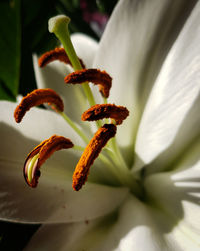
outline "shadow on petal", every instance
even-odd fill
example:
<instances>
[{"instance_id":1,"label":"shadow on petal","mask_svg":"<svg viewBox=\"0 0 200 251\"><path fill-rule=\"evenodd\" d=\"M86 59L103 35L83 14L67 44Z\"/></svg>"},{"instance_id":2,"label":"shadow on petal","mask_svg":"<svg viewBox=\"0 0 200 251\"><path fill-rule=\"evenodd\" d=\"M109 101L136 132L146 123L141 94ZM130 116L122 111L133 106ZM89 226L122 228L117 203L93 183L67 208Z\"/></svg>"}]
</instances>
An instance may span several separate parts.
<instances>
[{"instance_id":1,"label":"shadow on petal","mask_svg":"<svg viewBox=\"0 0 200 251\"><path fill-rule=\"evenodd\" d=\"M199 94L190 110L189 111L183 121L178 131L178 132L171 145L163 152L153 161L148 165L144 167L145 169L146 175L148 175L161 171L168 171L176 169L178 167L177 163L187 154L188 154L192 153L193 149L194 148L196 143L200 142L200 132L199 128L200 120L199 106L200 102L200 94Z\"/></svg>"}]
</instances>

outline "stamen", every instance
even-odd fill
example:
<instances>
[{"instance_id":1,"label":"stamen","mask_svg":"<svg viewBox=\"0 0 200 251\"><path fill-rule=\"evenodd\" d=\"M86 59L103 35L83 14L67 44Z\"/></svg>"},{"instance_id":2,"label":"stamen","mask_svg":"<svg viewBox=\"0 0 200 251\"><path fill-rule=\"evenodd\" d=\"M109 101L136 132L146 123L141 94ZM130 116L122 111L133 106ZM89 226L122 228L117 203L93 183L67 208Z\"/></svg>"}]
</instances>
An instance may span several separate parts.
<instances>
[{"instance_id":1,"label":"stamen","mask_svg":"<svg viewBox=\"0 0 200 251\"><path fill-rule=\"evenodd\" d=\"M53 50L49 51L45 53L39 58L38 63L40 67L44 67L48 64L56 60L63 62L72 66L71 61L70 62L69 58L66 53L64 48L56 48ZM80 58L79 60L81 64L82 68L85 68L85 66L82 60Z\"/></svg>"},{"instance_id":2,"label":"stamen","mask_svg":"<svg viewBox=\"0 0 200 251\"><path fill-rule=\"evenodd\" d=\"M105 125L98 129L98 130L85 149L75 169L73 176L73 186L72 184L73 189L77 191L81 189L82 185L86 182L89 172L89 170L94 161L98 156L102 149L106 144L110 138L114 137L116 133L116 126L113 124L105 124Z\"/></svg>"},{"instance_id":3,"label":"stamen","mask_svg":"<svg viewBox=\"0 0 200 251\"><path fill-rule=\"evenodd\" d=\"M64 105L62 100L58 94L54 91L51 89L47 89L37 89L33 91L23 98L20 103L16 108L14 113L15 121L18 123L20 123L26 112L32 107L40 105L44 103L47 103L52 106L51 107L57 111L62 112L64 109Z\"/></svg>"},{"instance_id":4,"label":"stamen","mask_svg":"<svg viewBox=\"0 0 200 251\"><path fill-rule=\"evenodd\" d=\"M109 96L109 92L112 85L112 79L106 71L101 71L97 69L84 69L72 73L65 77L65 79L64 79L66 83L77 84L83 83L87 81L90 82L91 82L96 85L99 85L99 90L103 96L103 97L107 98Z\"/></svg>"},{"instance_id":5,"label":"stamen","mask_svg":"<svg viewBox=\"0 0 200 251\"><path fill-rule=\"evenodd\" d=\"M84 121L92 121L106 118L110 118L115 119L117 125L123 124L122 123L124 119L126 119L129 114L129 112L127 108L122 106L117 106L113 104L98 104L94 106L93 106L83 113L81 119Z\"/></svg>"},{"instance_id":6,"label":"stamen","mask_svg":"<svg viewBox=\"0 0 200 251\"><path fill-rule=\"evenodd\" d=\"M54 152L63 149L73 148L73 144L70 139L61 136L53 135L53 136L46 140L42 142L30 152L25 161L23 172L24 173L24 177L28 185L32 187L36 187L38 183L38 180L40 176L40 170L39 170L41 166Z\"/></svg>"}]
</instances>

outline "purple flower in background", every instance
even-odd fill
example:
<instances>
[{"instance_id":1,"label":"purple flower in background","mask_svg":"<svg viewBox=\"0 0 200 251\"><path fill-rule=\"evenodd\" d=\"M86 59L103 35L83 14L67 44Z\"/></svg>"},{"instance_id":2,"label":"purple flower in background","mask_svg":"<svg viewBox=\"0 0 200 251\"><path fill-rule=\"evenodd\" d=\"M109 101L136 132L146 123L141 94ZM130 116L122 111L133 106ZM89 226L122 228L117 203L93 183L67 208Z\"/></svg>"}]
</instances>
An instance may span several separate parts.
<instances>
[{"instance_id":1,"label":"purple flower in background","mask_svg":"<svg viewBox=\"0 0 200 251\"><path fill-rule=\"evenodd\" d=\"M100 36L101 36L103 32L109 17L107 14L101 13L97 11L89 4L87 0L80 0L80 6L82 10L83 14L83 18L86 22L90 24L92 29Z\"/></svg>"}]
</instances>

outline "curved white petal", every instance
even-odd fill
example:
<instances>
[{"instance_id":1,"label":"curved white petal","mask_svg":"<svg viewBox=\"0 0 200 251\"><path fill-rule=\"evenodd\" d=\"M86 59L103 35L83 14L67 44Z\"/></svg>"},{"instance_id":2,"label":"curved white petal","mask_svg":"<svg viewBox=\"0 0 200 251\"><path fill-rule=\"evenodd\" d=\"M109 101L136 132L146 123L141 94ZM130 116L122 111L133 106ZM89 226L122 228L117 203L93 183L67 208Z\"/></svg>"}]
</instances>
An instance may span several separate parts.
<instances>
[{"instance_id":1,"label":"curved white petal","mask_svg":"<svg viewBox=\"0 0 200 251\"><path fill-rule=\"evenodd\" d=\"M78 56L78 57L82 59L87 69L92 67L95 56L98 49L98 43L93 39L81 33L76 33L71 35L71 39L76 52Z\"/></svg>"},{"instance_id":2,"label":"curved white petal","mask_svg":"<svg viewBox=\"0 0 200 251\"><path fill-rule=\"evenodd\" d=\"M166 56L173 42L180 30L187 16L195 2L188 1L158 0L149 1L143 0L124 0L120 1L111 17L101 41L94 65L99 68L108 72L113 78L113 84L110 97L108 102L114 102L119 105L124 105L129 109L130 115L122 126L118 131L119 144L123 146L129 146L134 143L140 117L145 103L155 79Z\"/></svg>"},{"instance_id":3,"label":"curved white petal","mask_svg":"<svg viewBox=\"0 0 200 251\"><path fill-rule=\"evenodd\" d=\"M155 208L152 208L142 203L136 199L130 196L127 199L117 214L102 219L75 224L49 225L43 225L33 237L25 250L66 250L77 251L81 250L96 251L125 251L123 250L130 251L134 250L141 251L170 251L174 250L179 251L185 250L189 251L194 250L198 251L198 246L194 243L177 228L175 222L171 222L164 214Z\"/></svg>"},{"instance_id":4,"label":"curved white petal","mask_svg":"<svg viewBox=\"0 0 200 251\"><path fill-rule=\"evenodd\" d=\"M146 207L141 203L135 199L131 198L125 204L117 215L110 219L108 218L99 220L95 222L89 220L88 224L84 223L75 225L70 225L56 226L54 230L52 226L43 226L33 237L33 238L29 244L27 250L41 249L54 250L57 248L60 250L70 250L74 251L83 250L107 251L118 250L124 250L129 251L136 250L140 251L145 250L151 251L162 250L152 242L156 241L151 238L151 229L148 228L147 223L152 221ZM51 239L51 246L48 244L47 239Z\"/></svg>"},{"instance_id":5,"label":"curved white petal","mask_svg":"<svg viewBox=\"0 0 200 251\"><path fill-rule=\"evenodd\" d=\"M199 126L200 118L198 109L200 100L199 92L200 88L200 56L199 58L200 50L199 42L200 40L200 2L198 2L185 25L169 54L153 89L148 102L139 128L136 146L136 152L144 163L149 163L170 146L174 140L174 145L171 151L165 157L165 159L169 158L175 155L200 134Z\"/></svg>"}]
</instances>

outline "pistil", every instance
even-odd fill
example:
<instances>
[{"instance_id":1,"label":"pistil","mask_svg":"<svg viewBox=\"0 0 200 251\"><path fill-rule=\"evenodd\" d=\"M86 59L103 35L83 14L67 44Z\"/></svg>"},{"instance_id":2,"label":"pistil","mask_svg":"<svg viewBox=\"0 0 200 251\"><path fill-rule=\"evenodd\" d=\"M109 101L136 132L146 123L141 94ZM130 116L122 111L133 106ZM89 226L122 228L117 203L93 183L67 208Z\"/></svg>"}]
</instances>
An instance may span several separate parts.
<instances>
[{"instance_id":1,"label":"pistil","mask_svg":"<svg viewBox=\"0 0 200 251\"><path fill-rule=\"evenodd\" d=\"M77 70L81 70L83 69L80 62L79 58L77 56L70 38L69 30L68 29L68 25L70 21L70 18L66 16L62 15L59 15L49 19L49 32L54 33L58 39L59 39L63 46L68 56L75 71ZM95 105L95 101L92 93L88 83L87 82L83 84L83 88L86 96L90 105L90 106Z\"/></svg>"}]
</instances>

